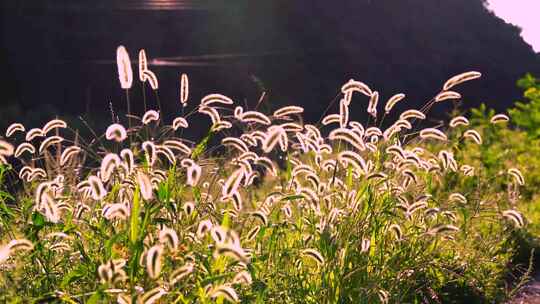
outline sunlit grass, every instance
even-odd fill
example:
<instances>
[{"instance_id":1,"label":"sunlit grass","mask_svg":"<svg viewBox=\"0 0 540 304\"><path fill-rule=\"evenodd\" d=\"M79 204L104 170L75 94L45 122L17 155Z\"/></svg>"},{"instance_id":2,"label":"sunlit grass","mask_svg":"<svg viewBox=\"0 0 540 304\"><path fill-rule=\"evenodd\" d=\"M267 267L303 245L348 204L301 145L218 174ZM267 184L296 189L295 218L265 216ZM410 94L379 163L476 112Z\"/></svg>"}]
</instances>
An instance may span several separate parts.
<instances>
[{"instance_id":1,"label":"sunlit grass","mask_svg":"<svg viewBox=\"0 0 540 304\"><path fill-rule=\"evenodd\" d=\"M486 140L462 118L448 126L431 126L423 122L432 106L462 96L449 89L481 75L473 71L451 78L437 95L420 110L405 111L388 129L379 130L378 93L359 81L350 80L343 87L338 113L327 114L322 125L303 124L301 107L289 106L268 114L238 106L230 97L214 93L203 98L200 104L189 99L187 76L182 76L179 106L186 114L166 123L158 110L148 110L141 119L131 116L128 128L115 120L104 134L95 134L95 138L82 139L61 120L54 120L38 130L15 125L0 143L0 155L6 160L0 175L4 183L0 207L2 240L0 293L3 300L16 302L39 301L146 303L210 303L214 302L279 303L398 303L406 302L501 301L511 288L505 285L511 270L508 266L513 256L513 235L525 228L527 221L517 209L523 176L519 168L510 167L490 176L485 164L474 162L465 146L484 147ZM191 127L195 112L210 117L209 134L195 143L182 139L182 130ZM120 81L128 99L133 75L123 48L119 61ZM354 122L353 103L366 103L371 123ZM140 66L141 78L157 93L157 76ZM403 94L396 94L384 107L386 116L397 102L406 102ZM19 191L8 195L8 184ZM214 139L221 139L219 146L210 146ZM14 238L24 245L15 247Z\"/></svg>"}]
</instances>

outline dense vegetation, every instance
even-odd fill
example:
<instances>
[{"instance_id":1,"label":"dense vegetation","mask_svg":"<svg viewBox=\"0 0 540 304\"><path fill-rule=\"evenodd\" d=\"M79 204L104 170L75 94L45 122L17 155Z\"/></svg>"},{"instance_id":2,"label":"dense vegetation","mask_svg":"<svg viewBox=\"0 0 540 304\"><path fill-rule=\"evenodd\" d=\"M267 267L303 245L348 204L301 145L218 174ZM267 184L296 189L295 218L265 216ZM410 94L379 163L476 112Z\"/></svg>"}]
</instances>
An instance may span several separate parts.
<instances>
[{"instance_id":1,"label":"dense vegetation","mask_svg":"<svg viewBox=\"0 0 540 304\"><path fill-rule=\"evenodd\" d=\"M178 107L183 114L168 123L158 110L147 110L142 117L112 115L112 124L102 133L86 139L60 119L53 119L41 128L29 128L17 123L11 125L0 143L2 193L0 197L0 298L8 302L25 302L212 303L234 302L255 303L447 303L500 302L513 294L530 273L529 257L534 243L531 234L538 232L537 194L537 131L527 118L538 105L538 83L531 75L520 82L532 102L519 104L509 113L522 130L508 128L509 117L483 108L474 110L469 119L456 113L448 124L433 125L428 120L432 108L460 99L459 85L480 77L480 73L468 72L448 79L438 94L421 108L404 111L388 128L378 128L396 106L407 102L405 95L398 93L385 102L379 102L379 93L360 81L350 80L341 87L338 112L326 113L320 124L307 124L302 121L303 107L285 106L265 114L239 105L223 94L208 94L198 103L190 96L188 78L182 74ZM126 50L121 46L118 50L118 75L128 103L134 76ZM195 123L193 113L207 115L212 122L207 135L193 142L182 137L184 131ZM157 76L147 67L144 53L139 53L139 78L151 92L158 88ZM367 109L370 118L364 123L357 122L350 108Z\"/></svg>"},{"instance_id":2,"label":"dense vegetation","mask_svg":"<svg viewBox=\"0 0 540 304\"><path fill-rule=\"evenodd\" d=\"M540 198L538 191L540 184L540 138L540 94L540 81L529 74L518 81L518 86L523 89L526 101L516 102L515 107L508 110L511 118L512 127L496 128L489 124L489 117L494 116L494 111L483 105L478 108L471 110L471 124L479 129L484 138L485 145L481 147L467 146L467 154L468 160L476 164L484 166L488 177L495 175L507 166L511 164L523 170L527 183L522 189L520 200L524 203L515 206L526 214L529 220L528 231L537 237L540 233L540 210L539 206ZM535 241L528 236L522 236L529 239L525 242L535 247ZM506 184L500 184L502 189Z\"/></svg>"}]
</instances>

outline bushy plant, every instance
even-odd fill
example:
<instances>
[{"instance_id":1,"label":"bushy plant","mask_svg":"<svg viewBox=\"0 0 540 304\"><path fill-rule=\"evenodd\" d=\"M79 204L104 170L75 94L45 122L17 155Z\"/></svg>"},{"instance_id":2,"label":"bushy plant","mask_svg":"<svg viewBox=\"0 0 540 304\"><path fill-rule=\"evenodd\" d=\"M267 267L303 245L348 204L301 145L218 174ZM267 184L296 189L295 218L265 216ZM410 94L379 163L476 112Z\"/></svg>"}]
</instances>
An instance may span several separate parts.
<instances>
[{"instance_id":1,"label":"bushy plant","mask_svg":"<svg viewBox=\"0 0 540 304\"><path fill-rule=\"evenodd\" d=\"M540 81L530 74L528 74L518 81L517 85L524 90L523 96L529 101L525 102L516 102L515 108L509 110L513 122L516 126L525 131L527 135L534 139L540 138Z\"/></svg>"},{"instance_id":2,"label":"bushy plant","mask_svg":"<svg viewBox=\"0 0 540 304\"><path fill-rule=\"evenodd\" d=\"M496 175L510 167L519 167L524 173L525 184L521 190L519 203L513 205L525 214L529 224L527 229L513 235L517 252L513 262L520 263L526 263L530 258L530 251L534 248L538 251L539 244L536 237L540 232L540 212L538 190L540 186L540 143L538 121L540 114L540 87L537 79L529 74L518 81L518 86L524 89L524 96L529 102L517 102L514 108L509 109L509 123L492 124L491 120L496 114L494 110L489 108L484 104L477 108L471 109L471 125L483 136L483 145L467 145L462 147L462 154L467 161L476 165L484 167L485 178ZM507 183L501 179L501 183L497 187L502 190L508 187ZM539 263L538 258L535 258L535 265ZM456 111L455 115L459 115Z\"/></svg>"}]
</instances>

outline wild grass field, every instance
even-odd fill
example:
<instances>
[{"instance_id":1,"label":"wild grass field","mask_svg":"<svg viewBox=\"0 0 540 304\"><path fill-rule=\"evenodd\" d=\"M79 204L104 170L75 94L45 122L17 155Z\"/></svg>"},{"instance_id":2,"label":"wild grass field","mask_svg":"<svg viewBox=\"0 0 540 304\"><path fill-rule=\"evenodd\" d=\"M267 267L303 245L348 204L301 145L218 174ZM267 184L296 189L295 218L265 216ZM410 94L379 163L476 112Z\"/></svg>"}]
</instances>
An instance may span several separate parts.
<instances>
[{"instance_id":1,"label":"wild grass field","mask_svg":"<svg viewBox=\"0 0 540 304\"><path fill-rule=\"evenodd\" d=\"M467 72L450 78L424 107L393 114L395 104L408 102L404 94L398 93L386 101L379 101L379 93L360 81L351 79L341 87L338 111L326 113L318 124L303 123L303 108L292 105L267 113L243 107L228 97L214 92L197 101L190 99L188 76L179 77L179 113L185 113L172 121L164 120L157 100L149 98L146 113L131 113L129 94L135 78L126 48L118 47L117 57L120 85L126 91L127 117L114 116L105 133L83 138L63 120L57 118L40 127L12 123L0 141L0 185L0 301L12 303L319 303L500 303L513 296L532 273L540 213L538 205L540 130L540 93L538 81L529 75L520 82L531 102L518 104L508 115L481 108L473 110L469 118L455 111L447 123L433 124L428 115L437 105L462 99L458 85L482 77L479 72ZM202 121L190 119L197 113L209 116L208 134L194 142L183 138L183 131ZM147 66L146 54L139 52L138 80L149 90L158 90L158 78ZM354 119L359 110L367 110L369 120L361 122Z\"/></svg>"}]
</instances>

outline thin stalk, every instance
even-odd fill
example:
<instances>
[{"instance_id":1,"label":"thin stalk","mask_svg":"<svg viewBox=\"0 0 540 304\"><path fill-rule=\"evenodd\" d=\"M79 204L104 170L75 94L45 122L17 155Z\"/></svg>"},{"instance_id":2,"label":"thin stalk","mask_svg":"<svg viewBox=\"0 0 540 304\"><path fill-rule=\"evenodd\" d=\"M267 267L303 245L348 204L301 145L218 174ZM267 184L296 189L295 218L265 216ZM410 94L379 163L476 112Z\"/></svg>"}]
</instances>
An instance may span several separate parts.
<instances>
[{"instance_id":1,"label":"thin stalk","mask_svg":"<svg viewBox=\"0 0 540 304\"><path fill-rule=\"evenodd\" d=\"M388 113L385 111L382 117L380 122L379 123L379 127L378 125L379 130L381 128L386 117Z\"/></svg>"},{"instance_id":2,"label":"thin stalk","mask_svg":"<svg viewBox=\"0 0 540 304\"><path fill-rule=\"evenodd\" d=\"M131 129L131 108L129 96L129 89L126 89L125 91L127 107L128 128Z\"/></svg>"},{"instance_id":3,"label":"thin stalk","mask_svg":"<svg viewBox=\"0 0 540 304\"><path fill-rule=\"evenodd\" d=\"M143 102L144 112L148 111L147 110L146 94L145 91L145 82L142 83L142 88Z\"/></svg>"},{"instance_id":4,"label":"thin stalk","mask_svg":"<svg viewBox=\"0 0 540 304\"><path fill-rule=\"evenodd\" d=\"M316 124L322 123L321 122L326 114L335 103L338 99L338 97L341 93L342 92L338 91L325 110L324 110Z\"/></svg>"},{"instance_id":5,"label":"thin stalk","mask_svg":"<svg viewBox=\"0 0 540 304\"><path fill-rule=\"evenodd\" d=\"M161 116L162 114L162 109L160 100L157 90L154 90L155 95L157 104L158 105L158 109L160 113Z\"/></svg>"},{"instance_id":6,"label":"thin stalk","mask_svg":"<svg viewBox=\"0 0 540 304\"><path fill-rule=\"evenodd\" d=\"M130 133L132 127L131 120L131 108L129 96L129 90L127 89L125 90L126 94L127 110L128 126L128 130L130 146L131 146L132 141L132 137Z\"/></svg>"}]
</instances>

